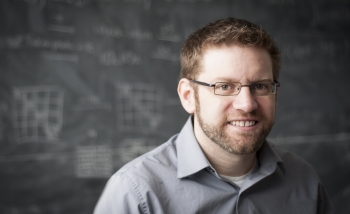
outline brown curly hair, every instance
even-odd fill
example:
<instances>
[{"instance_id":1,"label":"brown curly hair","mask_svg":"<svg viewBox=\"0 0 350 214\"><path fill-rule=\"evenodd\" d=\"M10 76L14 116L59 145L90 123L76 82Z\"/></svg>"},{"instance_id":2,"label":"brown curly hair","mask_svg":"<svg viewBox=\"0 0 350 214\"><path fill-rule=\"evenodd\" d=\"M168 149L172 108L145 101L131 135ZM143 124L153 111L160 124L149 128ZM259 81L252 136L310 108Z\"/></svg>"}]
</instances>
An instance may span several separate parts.
<instances>
[{"instance_id":1,"label":"brown curly hair","mask_svg":"<svg viewBox=\"0 0 350 214\"><path fill-rule=\"evenodd\" d=\"M260 27L252 23L242 19L237 19L231 17L219 20L209 24L198 30L188 37L182 48L180 57L181 61L181 78L195 79L198 75L200 71L200 62L203 56L205 49L209 47L225 45L239 45L255 47L259 47L267 50L271 57L273 69L273 77L275 81L278 80L280 67L280 53L277 46L272 37L268 34Z\"/></svg>"}]
</instances>

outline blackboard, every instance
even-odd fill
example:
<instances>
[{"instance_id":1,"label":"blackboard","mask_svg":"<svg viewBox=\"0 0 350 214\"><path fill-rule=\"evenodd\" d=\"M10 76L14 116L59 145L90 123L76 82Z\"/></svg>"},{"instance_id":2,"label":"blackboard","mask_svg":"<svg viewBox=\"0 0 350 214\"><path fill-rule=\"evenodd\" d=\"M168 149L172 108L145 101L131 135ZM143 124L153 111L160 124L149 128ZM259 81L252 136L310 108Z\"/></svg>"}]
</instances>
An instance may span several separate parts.
<instances>
[{"instance_id":1,"label":"blackboard","mask_svg":"<svg viewBox=\"0 0 350 214\"><path fill-rule=\"evenodd\" d=\"M195 30L210 22L229 16L246 19L260 25L275 38L282 52L281 87L279 91L277 117L269 140L296 153L311 163L318 172L333 202L339 213L350 213L350 102L348 85L350 81L350 1L345 0L127 0L2 0L0 8L0 213L10 214L33 213L91 213L109 176L131 159L159 145L180 131L188 116L181 106L176 91L180 68L178 55L185 38Z\"/></svg>"}]
</instances>

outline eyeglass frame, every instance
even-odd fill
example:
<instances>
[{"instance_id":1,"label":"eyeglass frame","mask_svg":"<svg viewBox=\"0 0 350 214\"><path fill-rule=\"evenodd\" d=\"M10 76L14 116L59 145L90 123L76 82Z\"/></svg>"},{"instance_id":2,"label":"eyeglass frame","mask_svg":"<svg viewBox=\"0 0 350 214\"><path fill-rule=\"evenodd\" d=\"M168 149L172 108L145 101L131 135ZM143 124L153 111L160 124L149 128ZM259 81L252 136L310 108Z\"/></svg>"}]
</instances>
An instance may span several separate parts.
<instances>
[{"instance_id":1,"label":"eyeglass frame","mask_svg":"<svg viewBox=\"0 0 350 214\"><path fill-rule=\"evenodd\" d=\"M213 84L211 84L195 80L191 79L187 79L190 81L197 84L209 87L213 87L214 89L214 94L220 96L235 96L239 94L241 90L236 94L224 95L220 94L216 94L215 91L215 87L217 83L239 83L240 85L240 90L243 87L248 87L252 95L257 96L266 96L276 94L278 86L279 87L280 87L280 83L277 81L270 82L266 81L257 82L249 84L246 84L244 85L239 82L217 82ZM253 84L257 84L255 83L269 83L273 84L275 88L274 92L270 94L260 95L256 95L251 92L251 88L249 87Z\"/></svg>"}]
</instances>

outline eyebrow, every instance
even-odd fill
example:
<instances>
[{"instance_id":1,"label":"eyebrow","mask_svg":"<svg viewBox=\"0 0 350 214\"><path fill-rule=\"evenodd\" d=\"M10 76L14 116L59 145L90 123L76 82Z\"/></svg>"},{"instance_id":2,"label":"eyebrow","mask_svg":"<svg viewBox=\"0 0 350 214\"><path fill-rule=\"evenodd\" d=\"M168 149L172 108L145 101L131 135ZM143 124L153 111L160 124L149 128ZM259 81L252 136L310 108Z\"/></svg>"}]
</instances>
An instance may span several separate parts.
<instances>
[{"instance_id":1,"label":"eyebrow","mask_svg":"<svg viewBox=\"0 0 350 214\"><path fill-rule=\"evenodd\" d=\"M236 81L229 78L215 78L214 81L217 82L238 82L240 81ZM264 78L266 79L260 79L252 81L249 83L262 82L273 82L273 80L269 78Z\"/></svg>"}]
</instances>

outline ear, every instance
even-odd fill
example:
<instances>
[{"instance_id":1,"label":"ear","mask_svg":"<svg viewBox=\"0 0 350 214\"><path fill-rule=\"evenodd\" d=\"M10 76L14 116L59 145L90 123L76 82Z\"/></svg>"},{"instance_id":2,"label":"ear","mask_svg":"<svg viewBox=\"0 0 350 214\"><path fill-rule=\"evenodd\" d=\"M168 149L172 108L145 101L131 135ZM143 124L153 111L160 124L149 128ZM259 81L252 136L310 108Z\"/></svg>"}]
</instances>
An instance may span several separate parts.
<instances>
[{"instance_id":1,"label":"ear","mask_svg":"<svg viewBox=\"0 0 350 214\"><path fill-rule=\"evenodd\" d=\"M184 78L182 78L179 82L177 91L180 98L181 103L183 107L189 114L193 114L195 111L195 106L194 91L190 84L190 82L188 79Z\"/></svg>"}]
</instances>

